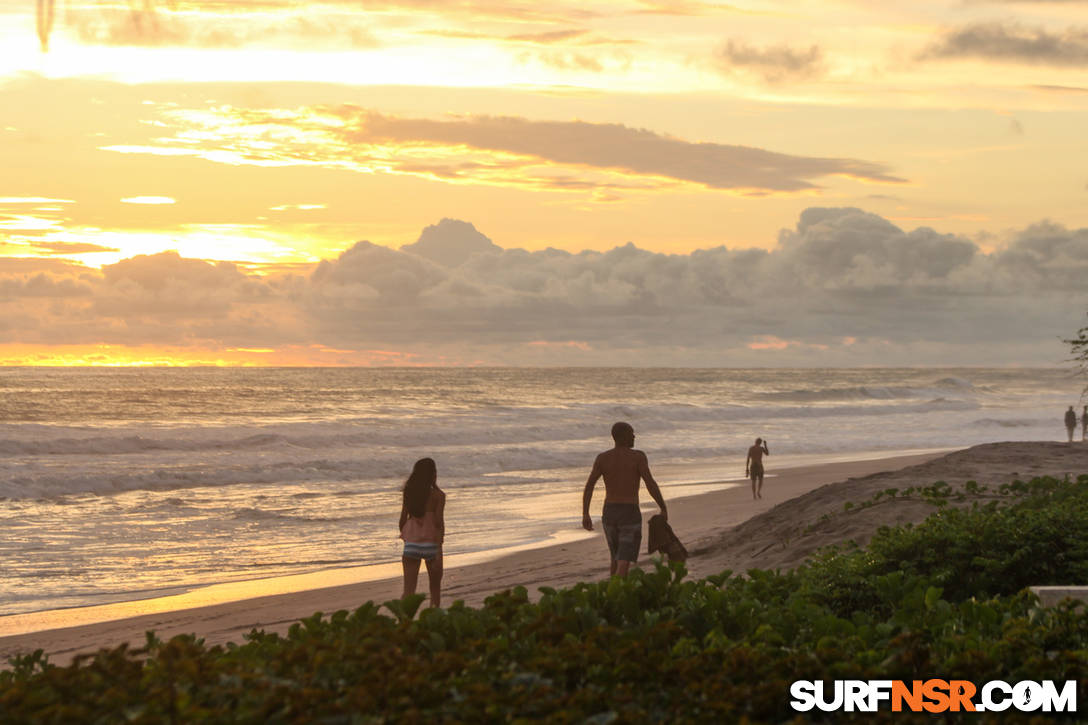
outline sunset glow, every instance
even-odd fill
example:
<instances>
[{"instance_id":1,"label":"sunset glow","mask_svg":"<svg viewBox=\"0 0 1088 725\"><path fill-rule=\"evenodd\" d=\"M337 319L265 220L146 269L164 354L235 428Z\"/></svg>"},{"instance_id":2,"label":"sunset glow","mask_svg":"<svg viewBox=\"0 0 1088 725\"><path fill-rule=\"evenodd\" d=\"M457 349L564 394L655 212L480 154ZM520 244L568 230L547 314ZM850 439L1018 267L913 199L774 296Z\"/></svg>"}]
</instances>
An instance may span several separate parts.
<instances>
[{"instance_id":1,"label":"sunset glow","mask_svg":"<svg viewBox=\"0 0 1088 725\"><path fill-rule=\"evenodd\" d=\"M8 344L0 346L0 365L9 366L96 367L186 367L201 366L224 367L266 367L271 359L278 365L294 367L323 366L364 366L385 365L410 366L424 364L414 361L414 356L394 351L374 350L339 350L318 345L306 346L285 346L281 348L247 348L197 349L166 346L81 345L29 346Z\"/></svg>"},{"instance_id":2,"label":"sunset glow","mask_svg":"<svg viewBox=\"0 0 1088 725\"><path fill-rule=\"evenodd\" d=\"M1088 15L1081 3L978 2L913 4L659 1L424 3L408 0L300 5L294 1L134 3L81 0L57 8L51 24L29 1L0 3L0 155L0 296L9 324L0 331L9 364L96 364L99 345L116 364L607 364L648 343L646 364L842 364L1054 361L1009 331L1007 308L1020 328L1052 339L1077 326L1079 312L1040 300L1085 263L1088 179L1082 162ZM969 343L938 302L954 307L985 340ZM1050 330L1038 324L1046 309L1059 310ZM631 341L615 331L634 323Z\"/></svg>"}]
</instances>

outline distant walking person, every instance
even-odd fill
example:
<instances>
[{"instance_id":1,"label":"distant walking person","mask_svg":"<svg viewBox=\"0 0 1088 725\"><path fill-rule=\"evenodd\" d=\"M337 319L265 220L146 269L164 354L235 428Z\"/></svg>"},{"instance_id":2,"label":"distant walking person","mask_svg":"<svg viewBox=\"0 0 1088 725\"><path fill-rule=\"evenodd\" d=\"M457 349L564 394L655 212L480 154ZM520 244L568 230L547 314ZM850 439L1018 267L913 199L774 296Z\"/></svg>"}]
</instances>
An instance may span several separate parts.
<instances>
[{"instance_id":1,"label":"distant walking person","mask_svg":"<svg viewBox=\"0 0 1088 725\"><path fill-rule=\"evenodd\" d=\"M610 575L626 576L631 565L636 562L642 538L642 520L638 500L640 480L645 482L647 490L660 509L661 514L667 521L667 508L659 488L650 471L646 454L633 448L635 436L633 427L625 422L617 422L612 426L611 433L615 443L613 448L597 455L584 489L582 527L592 532L593 526L589 510L594 488L598 480L603 476L605 487L605 498L601 520L610 554Z\"/></svg>"},{"instance_id":2,"label":"distant walking person","mask_svg":"<svg viewBox=\"0 0 1088 725\"><path fill-rule=\"evenodd\" d=\"M1077 417L1072 404L1065 413L1065 424L1068 434L1068 441L1072 444L1074 432L1077 422Z\"/></svg>"},{"instance_id":3,"label":"distant walking person","mask_svg":"<svg viewBox=\"0 0 1088 725\"><path fill-rule=\"evenodd\" d=\"M749 448L746 460L746 476L750 477L752 485L753 499L761 498L761 492L764 476L764 469L762 461L763 454L769 455L769 450L766 441L760 438L757 438L754 445Z\"/></svg>"},{"instance_id":4,"label":"distant walking person","mask_svg":"<svg viewBox=\"0 0 1088 725\"><path fill-rule=\"evenodd\" d=\"M1088 404L1083 409L1081 420L1082 428L1082 441L1088 440Z\"/></svg>"},{"instance_id":5,"label":"distant walking person","mask_svg":"<svg viewBox=\"0 0 1088 725\"><path fill-rule=\"evenodd\" d=\"M415 594L421 560L425 561L429 580L431 607L439 607L441 600L441 584L443 569L444 510L446 495L437 485L437 474L435 461L430 458L422 458L415 463L412 471L404 486L399 524L401 537L404 541L402 560L404 576L404 597Z\"/></svg>"}]
</instances>

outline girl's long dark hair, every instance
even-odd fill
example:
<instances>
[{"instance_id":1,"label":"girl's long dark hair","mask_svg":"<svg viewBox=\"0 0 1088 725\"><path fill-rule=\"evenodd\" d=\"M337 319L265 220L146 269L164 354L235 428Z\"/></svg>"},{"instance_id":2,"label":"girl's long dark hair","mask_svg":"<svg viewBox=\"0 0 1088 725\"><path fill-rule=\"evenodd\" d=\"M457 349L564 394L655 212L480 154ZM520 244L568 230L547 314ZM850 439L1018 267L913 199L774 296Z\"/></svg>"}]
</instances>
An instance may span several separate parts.
<instances>
[{"instance_id":1,"label":"girl's long dark hair","mask_svg":"<svg viewBox=\"0 0 1088 725\"><path fill-rule=\"evenodd\" d=\"M420 518L424 516L428 499L436 478L436 463L431 457L419 459L414 465L413 469L403 488L403 501L406 509L411 516Z\"/></svg>"}]
</instances>

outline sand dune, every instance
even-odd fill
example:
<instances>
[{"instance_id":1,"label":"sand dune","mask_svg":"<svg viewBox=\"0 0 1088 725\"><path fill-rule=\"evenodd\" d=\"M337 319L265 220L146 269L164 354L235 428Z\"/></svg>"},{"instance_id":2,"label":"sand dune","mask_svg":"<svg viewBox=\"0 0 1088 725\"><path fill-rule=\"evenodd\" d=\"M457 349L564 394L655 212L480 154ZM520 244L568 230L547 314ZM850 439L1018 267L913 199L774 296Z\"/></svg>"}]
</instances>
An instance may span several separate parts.
<instances>
[{"instance_id":1,"label":"sand dune","mask_svg":"<svg viewBox=\"0 0 1088 725\"><path fill-rule=\"evenodd\" d=\"M718 571L728 568L740 572L753 568L791 568L800 564L818 548L851 540L863 546L880 526L922 521L936 509L918 498L888 498L871 507L844 511L845 502L860 503L889 488L902 489L941 481L958 486L970 480L992 487L1018 479L1025 480L1044 475L1060 477L1088 473L1088 445L1050 442L1004 442L977 446L899 469L876 473L825 485L781 504L727 531L699 542L696 551L699 571Z\"/></svg>"}]
</instances>

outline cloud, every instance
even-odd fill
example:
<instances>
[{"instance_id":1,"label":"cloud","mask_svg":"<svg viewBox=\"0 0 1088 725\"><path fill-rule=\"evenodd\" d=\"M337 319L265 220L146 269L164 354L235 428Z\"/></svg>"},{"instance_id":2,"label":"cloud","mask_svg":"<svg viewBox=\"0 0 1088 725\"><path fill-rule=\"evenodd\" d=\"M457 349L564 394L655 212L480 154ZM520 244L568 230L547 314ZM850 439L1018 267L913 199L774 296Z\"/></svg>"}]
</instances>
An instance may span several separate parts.
<instances>
[{"instance_id":1,"label":"cloud","mask_svg":"<svg viewBox=\"0 0 1088 725\"><path fill-rule=\"evenodd\" d=\"M941 235L925 227L906 233L882 217L855 209L833 209L811 208L803 212L795 230L781 232L779 239L780 249L791 276L813 288L867 293L873 290L885 290L891 293L920 286L930 289L941 287L956 270L970 263L978 250L974 243L951 235Z\"/></svg>"},{"instance_id":2,"label":"cloud","mask_svg":"<svg viewBox=\"0 0 1088 725\"><path fill-rule=\"evenodd\" d=\"M498 247L469 223L448 219L426 229L418 241L397 250L363 241L309 269L268 270L258 277L230 264L183 258L174 253L134 257L99 270L68 264L0 258L0 313L9 324L0 333L0 343L80 343L196 345L270 350L285 347L397 351L419 361L480 361L492 364L945 364L1058 363L1065 353L1058 340L1082 323L1083 280L1088 278L1088 231L1044 221L1014 233L999 250L987 254L969 239L923 227L907 231L878 215L854 208L809 208L771 250L715 248L684 254L660 254L625 243L606 252L525 251Z\"/></svg>"},{"instance_id":3,"label":"cloud","mask_svg":"<svg viewBox=\"0 0 1088 725\"><path fill-rule=\"evenodd\" d=\"M165 112L167 118L187 128L177 136L144 147L110 146L104 149L122 152L197 156L224 163L270 166L317 165L361 171L411 174L449 182L463 182L555 190L664 188L686 184L745 194L792 193L819 189L817 179L837 175L866 182L903 183L883 164L850 158L795 156L752 147L690 141L624 125L568 121L540 121L517 117L472 115L434 119L397 117L353 106L286 111L221 110L214 112Z\"/></svg>"},{"instance_id":4,"label":"cloud","mask_svg":"<svg viewBox=\"0 0 1088 725\"><path fill-rule=\"evenodd\" d=\"M844 175L873 182L896 183L904 181L891 175L885 167L871 162L849 159L793 156L756 148L685 140L619 124L599 124L576 121L539 121L507 116L470 116L446 120L412 119L388 116L375 112L345 108L339 112L348 124L342 135L348 142L379 143L406 143L427 142L448 146L463 145L483 150L511 153L559 163L676 179L719 189L757 189L773 191L793 191L816 188L808 179L831 175Z\"/></svg>"},{"instance_id":5,"label":"cloud","mask_svg":"<svg viewBox=\"0 0 1088 725\"><path fill-rule=\"evenodd\" d=\"M582 28L573 28L535 32L506 34L481 32L477 30L466 30L442 28L429 28L418 31L422 35L468 40L475 40L516 45L551 46L614 46L634 45L639 42L631 39L613 37L591 32Z\"/></svg>"},{"instance_id":6,"label":"cloud","mask_svg":"<svg viewBox=\"0 0 1088 725\"><path fill-rule=\"evenodd\" d=\"M176 200L170 197L158 196L138 196L134 197L121 198L120 202L124 203L140 205L171 205L176 203Z\"/></svg>"},{"instance_id":7,"label":"cloud","mask_svg":"<svg viewBox=\"0 0 1088 725\"><path fill-rule=\"evenodd\" d=\"M376 48L381 44L365 21L344 12L326 7L301 13L287 5L276 7L277 13L260 12L259 8L240 8L205 7L203 11L195 13L176 13L168 9L161 9L148 2L125 10L114 8L95 9L73 8L66 13L65 21L82 43L95 45L152 47L157 46L181 46L205 48L234 48L253 45L288 45L321 41L323 45L341 48Z\"/></svg>"},{"instance_id":8,"label":"cloud","mask_svg":"<svg viewBox=\"0 0 1088 725\"><path fill-rule=\"evenodd\" d=\"M1088 87L1083 87L1056 85L1037 84L1029 87L1035 90L1052 93L1071 94L1081 94L1088 93Z\"/></svg>"},{"instance_id":9,"label":"cloud","mask_svg":"<svg viewBox=\"0 0 1088 725\"><path fill-rule=\"evenodd\" d=\"M114 248L87 242L71 242L34 240L31 244L37 252L47 254L66 255L120 251Z\"/></svg>"},{"instance_id":10,"label":"cloud","mask_svg":"<svg viewBox=\"0 0 1088 725\"><path fill-rule=\"evenodd\" d=\"M544 343L585 342L600 363L620 349L658 349L662 363L704 354L711 349L839 355L858 361L893 339L899 356L913 344L957 348L967 361L973 353L965 345L1017 345L1026 340L1049 346L1082 313L1078 308L1056 315L1056 302L1075 292L1088 271L1088 231L1041 225L1021 231L1004 251L987 256L971 241L925 228L905 231L878 216L855 209L807 209L794 229L784 231L774 251L710 249L683 255L654 254L628 244L604 253L506 250L475 253L453 268L432 266L410 256L360 244L340 259L327 262L311 281L321 288L320 304L306 305L316 327L361 345L376 328L388 345L410 345L422 339L447 346L460 339L498 347ZM399 279L380 291L375 280Z\"/></svg>"},{"instance_id":11,"label":"cloud","mask_svg":"<svg viewBox=\"0 0 1088 725\"><path fill-rule=\"evenodd\" d=\"M673 15L678 16L697 16L719 11L740 12L749 12L728 4L707 2L701 2L697 0L638 0L638 4L642 7L635 11L638 14Z\"/></svg>"},{"instance_id":12,"label":"cloud","mask_svg":"<svg viewBox=\"0 0 1088 725\"><path fill-rule=\"evenodd\" d=\"M367 242L358 242L334 261L322 261L311 276L312 291L337 305L356 301L368 306L375 301L398 307L414 304L421 293L444 279L446 274L430 261ZM331 290L331 296L325 294Z\"/></svg>"},{"instance_id":13,"label":"cloud","mask_svg":"<svg viewBox=\"0 0 1088 725\"><path fill-rule=\"evenodd\" d=\"M64 321L81 320L80 330L74 332L68 324L57 324L56 332L73 343L106 342L125 344L192 345L208 344L232 347L256 347L284 342L292 336L293 307L285 290L276 290L265 281L242 272L234 264L182 258L174 251L158 254L136 256L102 268L100 277L94 279L93 298L83 307L61 313Z\"/></svg>"},{"instance_id":14,"label":"cloud","mask_svg":"<svg viewBox=\"0 0 1088 725\"><path fill-rule=\"evenodd\" d=\"M58 277L44 273L38 273L31 276L0 276L0 299L15 297L59 298L89 296L92 292L91 287L84 282L71 278Z\"/></svg>"},{"instance_id":15,"label":"cloud","mask_svg":"<svg viewBox=\"0 0 1088 725\"><path fill-rule=\"evenodd\" d=\"M59 228L62 222L53 214L4 214L0 209L0 230L6 230L10 232L38 232Z\"/></svg>"},{"instance_id":16,"label":"cloud","mask_svg":"<svg viewBox=\"0 0 1088 725\"><path fill-rule=\"evenodd\" d=\"M426 227L415 243L402 246L401 250L415 254L447 267L459 266L476 254L486 254L500 252L501 248L480 232L472 224L458 220L445 218L437 224Z\"/></svg>"},{"instance_id":17,"label":"cloud","mask_svg":"<svg viewBox=\"0 0 1088 725\"><path fill-rule=\"evenodd\" d=\"M758 48L744 42L731 40L716 53L716 65L722 72L731 73L754 74L768 83L774 84L815 77L823 73L823 52L818 46L813 45L806 49L798 50L785 45Z\"/></svg>"},{"instance_id":18,"label":"cloud","mask_svg":"<svg viewBox=\"0 0 1088 725\"><path fill-rule=\"evenodd\" d=\"M922 59L978 58L988 60L1065 67L1088 67L1088 29L1071 28L1061 32L1054 32L1041 28L1031 28L1020 25L991 22L974 24L948 31L943 38L931 45L922 55Z\"/></svg>"},{"instance_id":19,"label":"cloud","mask_svg":"<svg viewBox=\"0 0 1088 725\"><path fill-rule=\"evenodd\" d=\"M420 12L424 13L465 15L476 17L519 19L554 19L560 12L575 17L593 17L597 14L586 9L582 3L552 3L545 6L534 0L325 0L321 6L333 8L345 7L363 11L395 13L400 12ZM194 0L185 4L186 9L204 12L266 13L275 11L296 9L300 4L296 0ZM152 0L138 0L144 8L155 9L156 5L163 5ZM167 3L168 8L174 5Z\"/></svg>"},{"instance_id":20,"label":"cloud","mask_svg":"<svg viewBox=\"0 0 1088 725\"><path fill-rule=\"evenodd\" d=\"M518 56L519 62L526 63L536 61L552 68L563 71L601 73L610 69L602 55L579 52L567 52L551 50L534 53L523 53ZM619 63L624 66L629 66L629 60L621 58Z\"/></svg>"},{"instance_id":21,"label":"cloud","mask_svg":"<svg viewBox=\"0 0 1088 725\"><path fill-rule=\"evenodd\" d=\"M999 270L1004 273L1006 283L1027 290L1048 287L1056 291L1075 293L1083 288L1084 280L1088 278L1088 229L1070 230L1051 222L1040 222L1029 227L1017 234L1012 243L995 258Z\"/></svg>"},{"instance_id":22,"label":"cloud","mask_svg":"<svg viewBox=\"0 0 1088 725\"><path fill-rule=\"evenodd\" d=\"M27 275L45 272L56 275L77 277L81 274L91 272L85 266L68 260L42 257L0 257L0 275Z\"/></svg>"},{"instance_id":23,"label":"cloud","mask_svg":"<svg viewBox=\"0 0 1088 725\"><path fill-rule=\"evenodd\" d=\"M16 204L40 205L44 204L48 205L61 204L71 204L76 203L72 200L58 199L47 197L0 197L0 205Z\"/></svg>"},{"instance_id":24,"label":"cloud","mask_svg":"<svg viewBox=\"0 0 1088 725\"><path fill-rule=\"evenodd\" d=\"M323 210L327 208L327 205L322 203L304 203L300 204L284 204L268 208L273 211L310 211Z\"/></svg>"},{"instance_id":25,"label":"cloud","mask_svg":"<svg viewBox=\"0 0 1088 725\"><path fill-rule=\"evenodd\" d=\"M506 39L511 41L532 43L537 44L546 44L561 43L572 40L581 38L588 32L583 29L567 29L561 30L533 33L516 34L507 36Z\"/></svg>"},{"instance_id":26,"label":"cloud","mask_svg":"<svg viewBox=\"0 0 1088 725\"><path fill-rule=\"evenodd\" d=\"M469 25L483 20L524 23L556 23L586 21L599 15L579 4L540 3L517 0L482 2L474 0L330 0L324 3L304 5L291 0L196 0L179 9L175 4L130 0L128 8L77 6L65 10L64 22L83 43L114 46L182 46L212 48L231 48L252 45L289 45L319 41L326 47L373 48L383 45L375 33L376 20L393 15L395 25L401 27L414 18L424 23L435 16ZM52 30L53 0L38 2L39 37L45 50Z\"/></svg>"},{"instance_id":27,"label":"cloud","mask_svg":"<svg viewBox=\"0 0 1088 725\"><path fill-rule=\"evenodd\" d=\"M601 13L588 9L587 3L569 2L540 3L536 0L494 0L490 1L470 0L333 0L329 3L367 10L400 13L424 13L445 16L464 16L476 21L482 18L528 22L558 22L588 19L598 17Z\"/></svg>"}]
</instances>

